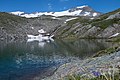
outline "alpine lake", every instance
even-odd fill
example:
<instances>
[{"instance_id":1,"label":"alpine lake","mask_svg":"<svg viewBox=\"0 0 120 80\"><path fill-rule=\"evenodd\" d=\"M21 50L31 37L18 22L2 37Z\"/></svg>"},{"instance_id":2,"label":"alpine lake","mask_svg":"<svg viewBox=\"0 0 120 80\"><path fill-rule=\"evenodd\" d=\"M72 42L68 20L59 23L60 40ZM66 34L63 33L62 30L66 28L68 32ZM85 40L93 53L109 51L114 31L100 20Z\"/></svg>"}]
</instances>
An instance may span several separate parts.
<instances>
[{"instance_id":1,"label":"alpine lake","mask_svg":"<svg viewBox=\"0 0 120 80\"><path fill-rule=\"evenodd\" d=\"M113 43L109 42L104 41L106 40L97 40L79 39L81 40L72 41L64 40L66 41L61 40L47 41L41 41L43 42L36 41L28 42L23 40L17 41L0 41L0 80L32 80L36 77L40 77L41 79L48 76L52 75L60 65L64 64L73 60L80 59L84 59L89 58L95 54L97 52L101 50L103 50L113 45Z\"/></svg>"}]
</instances>

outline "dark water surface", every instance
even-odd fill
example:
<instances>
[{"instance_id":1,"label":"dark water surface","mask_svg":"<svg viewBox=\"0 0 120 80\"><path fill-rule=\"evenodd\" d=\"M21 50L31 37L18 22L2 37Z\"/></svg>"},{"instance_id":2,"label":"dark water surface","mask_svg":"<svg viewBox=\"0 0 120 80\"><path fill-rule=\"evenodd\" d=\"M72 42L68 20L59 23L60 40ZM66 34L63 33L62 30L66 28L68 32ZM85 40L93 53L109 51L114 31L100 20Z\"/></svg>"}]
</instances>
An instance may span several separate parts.
<instances>
[{"instance_id":1,"label":"dark water surface","mask_svg":"<svg viewBox=\"0 0 120 80\"><path fill-rule=\"evenodd\" d=\"M32 80L36 77L38 76L42 78L51 74L55 71L58 66L67 62L69 62L74 59L83 59L87 58L91 56L96 52L103 49L107 48L112 45L112 43L108 43L102 40L87 40L69 41L59 41L57 40L53 42L34 42L16 41L10 42L0 41L0 80Z\"/></svg>"}]
</instances>

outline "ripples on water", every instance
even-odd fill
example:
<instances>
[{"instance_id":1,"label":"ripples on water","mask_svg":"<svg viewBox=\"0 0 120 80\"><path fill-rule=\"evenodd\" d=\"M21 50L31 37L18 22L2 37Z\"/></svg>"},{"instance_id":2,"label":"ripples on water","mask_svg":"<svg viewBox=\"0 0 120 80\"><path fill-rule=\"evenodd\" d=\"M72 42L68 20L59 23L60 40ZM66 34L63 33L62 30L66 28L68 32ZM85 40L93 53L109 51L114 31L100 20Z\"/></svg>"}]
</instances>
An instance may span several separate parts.
<instances>
[{"instance_id":1,"label":"ripples on water","mask_svg":"<svg viewBox=\"0 0 120 80\"><path fill-rule=\"evenodd\" d=\"M74 59L84 59L91 56L96 52L100 50L104 49L108 47L113 44L111 44L103 41L97 40L87 40L69 41L59 41L57 40L53 42L52 41L48 42L38 42L36 41L32 42L20 41L16 41L10 42L0 41L0 80L31 80L36 77L38 76L41 78L42 78L51 74L55 71L58 66L67 62L69 62Z\"/></svg>"}]
</instances>

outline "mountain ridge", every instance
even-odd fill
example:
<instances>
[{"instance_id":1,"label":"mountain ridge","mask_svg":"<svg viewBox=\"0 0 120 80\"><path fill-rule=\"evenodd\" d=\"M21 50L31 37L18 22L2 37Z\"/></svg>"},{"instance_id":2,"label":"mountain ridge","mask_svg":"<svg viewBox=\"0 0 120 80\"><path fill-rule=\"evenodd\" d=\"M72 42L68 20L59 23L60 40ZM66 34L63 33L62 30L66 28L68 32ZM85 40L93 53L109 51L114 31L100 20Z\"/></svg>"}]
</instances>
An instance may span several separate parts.
<instances>
[{"instance_id":1,"label":"mountain ridge","mask_svg":"<svg viewBox=\"0 0 120 80\"><path fill-rule=\"evenodd\" d=\"M56 38L62 39L77 38L108 38L115 37L120 35L120 9L117 9L117 10L98 16L94 17L82 16L64 16L54 17L56 16L43 15L38 17L30 18L23 17L3 12L0 12L0 39L4 40L5 39L26 39L28 34L33 35L38 35L38 30L43 29L48 33L52 34Z\"/></svg>"},{"instance_id":2,"label":"mountain ridge","mask_svg":"<svg viewBox=\"0 0 120 80\"><path fill-rule=\"evenodd\" d=\"M27 14L27 13L19 11L13 12L9 12L12 14L17 15L22 17L31 18L38 17L44 15L49 15L58 17L61 16L88 16L92 17L99 16L101 13L94 10L90 7L87 5L83 5L85 6L80 6L73 8L63 11L57 12L39 12Z\"/></svg>"},{"instance_id":3,"label":"mountain ridge","mask_svg":"<svg viewBox=\"0 0 120 80\"><path fill-rule=\"evenodd\" d=\"M118 36L119 38L120 34L120 9L117 9L117 10L101 15L93 19L88 18L84 17L80 17L78 18L67 22L66 25L59 28L58 29L54 34L55 34L56 38L64 39L79 38L89 38L87 39L92 38L107 38L105 39L109 38L114 37L112 36L116 37ZM117 35L115 36L113 35Z\"/></svg>"}]
</instances>

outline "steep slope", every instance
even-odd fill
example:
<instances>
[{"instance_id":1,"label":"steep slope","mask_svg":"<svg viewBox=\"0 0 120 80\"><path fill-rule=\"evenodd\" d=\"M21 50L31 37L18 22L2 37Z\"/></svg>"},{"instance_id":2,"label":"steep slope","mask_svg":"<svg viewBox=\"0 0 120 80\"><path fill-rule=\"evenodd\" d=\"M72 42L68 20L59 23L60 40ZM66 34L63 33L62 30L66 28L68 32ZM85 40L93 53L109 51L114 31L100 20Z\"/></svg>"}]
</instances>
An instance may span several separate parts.
<instances>
[{"instance_id":1,"label":"steep slope","mask_svg":"<svg viewBox=\"0 0 120 80\"><path fill-rule=\"evenodd\" d=\"M4 12L0 12L0 39L4 40L5 39L11 40L14 39L26 39L28 34L32 34L34 35L38 34L38 30L43 29L46 31L51 33L56 27L64 23L64 20L60 20L55 18L51 16L42 16L38 18L29 18L29 19L18 16L11 14L6 13Z\"/></svg>"},{"instance_id":2,"label":"steep slope","mask_svg":"<svg viewBox=\"0 0 120 80\"><path fill-rule=\"evenodd\" d=\"M23 33L24 35L25 33L23 25L25 25L27 22L26 18L22 18L18 16L12 15L7 13L1 12L0 15L0 39L10 39L14 37L15 35L17 39L17 35L20 39L20 37L24 37Z\"/></svg>"},{"instance_id":3,"label":"steep slope","mask_svg":"<svg viewBox=\"0 0 120 80\"><path fill-rule=\"evenodd\" d=\"M55 38L65 39L65 38L69 39L70 38L110 38L115 37L120 35L120 9L119 9L112 12L104 14L100 16L93 17L89 16L57 16L59 17L47 15L42 15L38 17L34 18L25 18L11 14L1 12L0 15L0 39L15 39L20 38L18 39L23 39L27 38L27 35L30 34L36 35L38 34L38 30L43 29L48 33L55 35ZM68 11L70 12L73 12L77 10L81 10L80 7L75 8ZM85 7L85 11L93 11L91 8ZM23 13L18 12L17 15L22 15Z\"/></svg>"},{"instance_id":4,"label":"steep slope","mask_svg":"<svg viewBox=\"0 0 120 80\"><path fill-rule=\"evenodd\" d=\"M12 14L24 17L29 18L34 17L38 17L42 15L49 15L58 17L59 16L88 16L93 17L98 16L102 13L97 12L90 7L86 5L82 6L81 6L66 10L67 11L55 12L39 12L28 14L27 14L23 12L18 11L16 12L11 12Z\"/></svg>"},{"instance_id":5,"label":"steep slope","mask_svg":"<svg viewBox=\"0 0 120 80\"><path fill-rule=\"evenodd\" d=\"M64 24L65 25L61 27L56 30L55 33L54 32L56 38L108 38L115 37L120 35L120 9L116 10L112 12L105 14L102 15L94 19L84 17L80 17L76 19L69 21L68 22Z\"/></svg>"}]
</instances>

